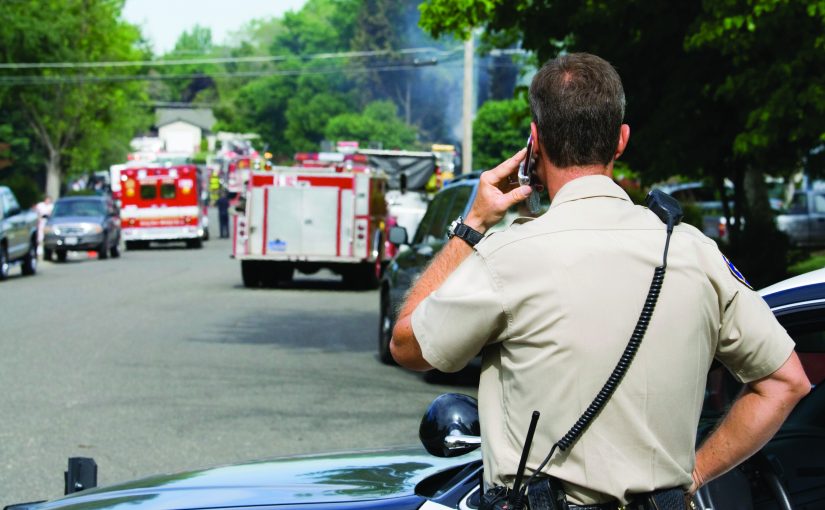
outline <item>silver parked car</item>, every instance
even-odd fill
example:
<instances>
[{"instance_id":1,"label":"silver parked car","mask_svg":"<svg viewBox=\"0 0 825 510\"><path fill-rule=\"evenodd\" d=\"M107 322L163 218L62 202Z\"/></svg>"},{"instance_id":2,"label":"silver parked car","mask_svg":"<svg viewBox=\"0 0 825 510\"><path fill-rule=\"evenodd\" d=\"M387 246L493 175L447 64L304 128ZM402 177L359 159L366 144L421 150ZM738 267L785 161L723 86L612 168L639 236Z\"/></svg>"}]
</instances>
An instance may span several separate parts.
<instances>
[{"instance_id":1,"label":"silver parked car","mask_svg":"<svg viewBox=\"0 0 825 510\"><path fill-rule=\"evenodd\" d=\"M787 234L792 245L803 247L818 247L825 246L825 190L810 190L796 191L786 211L782 214L778 215L776 219L778 229Z\"/></svg>"},{"instance_id":2,"label":"silver parked car","mask_svg":"<svg viewBox=\"0 0 825 510\"><path fill-rule=\"evenodd\" d=\"M107 259L110 255L115 258L120 256L119 246L121 234L119 212L110 196L72 196L60 198L55 204L44 230L44 259L50 260L54 252L58 261L65 262L68 251L96 251L99 259Z\"/></svg>"}]
</instances>

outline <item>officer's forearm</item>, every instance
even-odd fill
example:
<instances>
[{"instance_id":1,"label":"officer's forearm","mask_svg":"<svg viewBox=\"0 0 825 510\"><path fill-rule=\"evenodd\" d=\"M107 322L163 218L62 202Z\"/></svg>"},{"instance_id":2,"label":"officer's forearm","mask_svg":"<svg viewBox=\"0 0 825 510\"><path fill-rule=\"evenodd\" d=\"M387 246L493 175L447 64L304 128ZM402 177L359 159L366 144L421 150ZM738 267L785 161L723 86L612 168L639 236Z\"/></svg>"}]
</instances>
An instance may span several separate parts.
<instances>
[{"instance_id":1,"label":"officer's forearm","mask_svg":"<svg viewBox=\"0 0 825 510\"><path fill-rule=\"evenodd\" d=\"M445 245L417 280L408 294L399 314L399 319L410 316L421 301L438 288L457 267L472 253L473 249L464 241L455 236Z\"/></svg>"},{"instance_id":2,"label":"officer's forearm","mask_svg":"<svg viewBox=\"0 0 825 510\"><path fill-rule=\"evenodd\" d=\"M416 307L431 293L439 287L446 279L474 250L464 241L458 238L452 238L442 249L418 279L408 294L396 320L390 347L393 357L400 365L413 370L428 370L432 368L423 358L419 345L411 326L411 316Z\"/></svg>"},{"instance_id":3,"label":"officer's forearm","mask_svg":"<svg viewBox=\"0 0 825 510\"><path fill-rule=\"evenodd\" d=\"M774 435L798 401L810 391L810 384L795 352L781 368L766 378L749 384L717 428L697 452L693 477L694 481L691 492L713 479L723 474L756 453Z\"/></svg>"}]
</instances>

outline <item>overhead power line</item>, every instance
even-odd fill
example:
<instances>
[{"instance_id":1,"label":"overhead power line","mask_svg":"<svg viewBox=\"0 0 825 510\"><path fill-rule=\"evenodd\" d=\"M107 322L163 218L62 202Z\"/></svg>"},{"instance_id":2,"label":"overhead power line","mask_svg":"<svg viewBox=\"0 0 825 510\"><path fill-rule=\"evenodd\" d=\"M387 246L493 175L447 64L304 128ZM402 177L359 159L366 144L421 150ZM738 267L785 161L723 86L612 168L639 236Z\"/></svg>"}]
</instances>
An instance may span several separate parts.
<instances>
[{"instance_id":1,"label":"overhead power line","mask_svg":"<svg viewBox=\"0 0 825 510\"><path fill-rule=\"evenodd\" d=\"M363 58L390 55L410 55L426 53L441 56L445 56L461 51L461 48L450 50L443 50L432 47L411 48L367 51L336 52L307 54L285 55L274 55L239 57L194 58L190 59L135 61L74 62L1 63L0 69L50 69L97 68L130 67L156 67L180 65L217 64L240 63L257 63L282 62L290 59L305 60L318 60L352 58Z\"/></svg>"},{"instance_id":2,"label":"overhead power line","mask_svg":"<svg viewBox=\"0 0 825 510\"><path fill-rule=\"evenodd\" d=\"M246 71L211 73L193 73L142 75L129 74L125 75L74 75L52 76L29 75L23 76L0 76L0 85L51 85L135 81L160 81L205 78L247 78L272 76L326 75L324 74L346 73L357 74L369 72L386 72L418 69L422 65L413 63L406 64L391 64L379 66L334 66L310 69L280 70L275 69L255 71ZM460 67L456 61L444 61L436 63L445 67ZM425 65L433 65L429 62Z\"/></svg>"},{"instance_id":3,"label":"overhead power line","mask_svg":"<svg viewBox=\"0 0 825 510\"><path fill-rule=\"evenodd\" d=\"M327 59L357 57L362 58L404 54L409 56L422 55L406 62L383 62L367 61L362 64L352 63L340 63L325 67L297 69L268 69L198 73L129 74L58 74L0 75L0 86L31 85L52 85L115 82L136 81L161 81L206 78L252 78L266 76L284 76L317 75L340 73L390 72L415 69L420 67L438 65L449 68L461 56L462 50L439 50L435 48L407 48L399 50L386 50L363 52L322 53L307 55L297 55L292 57L305 61L316 59ZM17 64L0 64L0 69L8 69L10 65L28 69L36 68L59 67L66 69L83 68L126 67L136 63L126 62L67 63ZM288 60L286 56L268 56L266 57L246 57L211 59L192 59L164 62L162 65L204 63L225 63L275 62ZM495 55L509 54L523 54L525 50L517 49L495 50ZM513 65L509 63L493 63L491 67L509 67ZM140 65L155 62L139 62Z\"/></svg>"}]
</instances>

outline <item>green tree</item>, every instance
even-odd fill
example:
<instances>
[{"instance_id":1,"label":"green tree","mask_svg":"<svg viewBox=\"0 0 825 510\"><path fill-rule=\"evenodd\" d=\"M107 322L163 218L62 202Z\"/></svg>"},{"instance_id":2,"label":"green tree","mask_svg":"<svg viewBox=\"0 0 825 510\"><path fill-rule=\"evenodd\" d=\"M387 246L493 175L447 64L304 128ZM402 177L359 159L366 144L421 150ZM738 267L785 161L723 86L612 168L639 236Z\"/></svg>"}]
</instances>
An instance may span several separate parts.
<instances>
[{"instance_id":1,"label":"green tree","mask_svg":"<svg viewBox=\"0 0 825 510\"><path fill-rule=\"evenodd\" d=\"M398 117L396 107L391 101L376 101L367 105L361 113L343 113L332 118L328 122L324 132L327 139L336 140L358 141L362 147L377 143L386 149L409 149L415 144L417 132L415 128L405 123Z\"/></svg>"},{"instance_id":2,"label":"green tree","mask_svg":"<svg viewBox=\"0 0 825 510\"><path fill-rule=\"evenodd\" d=\"M205 63L199 64L184 64L159 66L156 71L162 75L170 76L179 75L186 78L168 79L163 82L164 87L154 99L177 102L192 102L200 93L202 98L205 92L210 91L216 96L216 85L212 75L223 71L220 65ZM196 24L191 30L185 31L179 36L173 49L162 57L160 61L169 61L186 60L219 56L221 50L213 45L211 29Z\"/></svg>"},{"instance_id":3,"label":"green tree","mask_svg":"<svg viewBox=\"0 0 825 510\"><path fill-rule=\"evenodd\" d=\"M271 21L268 28L259 32L260 36L273 38L267 45L265 40L255 40L251 47L266 47L270 54L286 58L260 67L258 71L272 75L251 80L233 92L222 95L216 112L220 128L235 131L249 131L258 133L278 159L290 158L294 152L301 150L316 150L323 137L324 128L331 117L355 108L354 81L342 71L343 58L306 58L311 55L349 51L358 4L355 0L309 0L301 10L286 13L281 21Z\"/></svg>"},{"instance_id":4,"label":"green tree","mask_svg":"<svg viewBox=\"0 0 825 510\"><path fill-rule=\"evenodd\" d=\"M358 12L359 0L308 0L300 11L289 11L283 15L283 25L288 29L277 34L271 48L273 54L291 54L298 55L315 54L340 51L349 48L349 41L352 40L356 16Z\"/></svg>"},{"instance_id":5,"label":"green tree","mask_svg":"<svg viewBox=\"0 0 825 510\"><path fill-rule=\"evenodd\" d=\"M134 104L145 100L143 83L108 79L109 75L135 73L139 70L120 67L84 69L42 68L2 71L3 85L8 87L3 97L3 108L18 111L42 153L46 172L46 192L55 197L59 195L60 183L67 169L77 171L100 167L106 150L131 138L135 130L146 118L137 111ZM141 39L137 28L120 20L123 0L67 0L63 2L32 0L6 2L0 13L0 61L8 63L49 62L95 62L141 60L146 57L138 47Z\"/></svg>"},{"instance_id":6,"label":"green tree","mask_svg":"<svg viewBox=\"0 0 825 510\"><path fill-rule=\"evenodd\" d=\"M0 116L3 120L0 124L0 184L8 186L13 190L22 207L32 206L42 198L42 188L35 179L38 169L42 168L42 157L32 150L28 131L18 112L5 108L0 108Z\"/></svg>"},{"instance_id":7,"label":"green tree","mask_svg":"<svg viewBox=\"0 0 825 510\"><path fill-rule=\"evenodd\" d=\"M568 0L544 2L485 0L431 0L422 6L422 24L435 34L447 32L465 35L471 27L484 26L489 38L518 36L526 48L536 52L541 62L563 51L588 51L604 57L620 70L628 97L627 118L632 128L631 145L623 158L649 183L676 174L710 180L721 190L726 177L735 182L735 207L729 213L734 254L743 257L736 262L759 283L782 277L784 255L769 216L763 174L783 175L809 164L811 151L825 139L825 50L823 43L825 8L821 1L743 0L660 2L654 0L583 2Z\"/></svg>"},{"instance_id":8,"label":"green tree","mask_svg":"<svg viewBox=\"0 0 825 510\"><path fill-rule=\"evenodd\" d=\"M496 166L523 147L530 132L530 120L529 107L522 94L514 99L493 101L487 101L478 110L473 125L473 161L476 168L488 169Z\"/></svg>"}]
</instances>

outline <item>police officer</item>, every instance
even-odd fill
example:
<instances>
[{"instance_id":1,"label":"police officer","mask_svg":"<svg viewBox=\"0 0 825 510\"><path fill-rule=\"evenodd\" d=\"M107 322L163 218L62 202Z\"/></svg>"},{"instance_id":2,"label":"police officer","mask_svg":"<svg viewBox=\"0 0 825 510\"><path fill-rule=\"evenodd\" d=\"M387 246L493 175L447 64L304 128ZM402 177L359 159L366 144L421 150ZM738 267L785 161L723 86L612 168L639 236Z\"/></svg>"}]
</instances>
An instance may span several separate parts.
<instances>
[{"instance_id":1,"label":"police officer","mask_svg":"<svg viewBox=\"0 0 825 510\"><path fill-rule=\"evenodd\" d=\"M635 205L611 178L614 162L627 147L630 130L623 122L624 94L620 78L610 64L591 54L569 54L547 62L532 80L529 97L534 121L531 125L537 173L553 201L547 213L476 241L513 206L528 197L531 187L509 184L525 154L525 149L481 176L477 196L466 219L459 218L449 241L414 286L400 312L391 343L391 353L402 366L417 370L457 371L482 352L482 369L478 394L486 486L512 485L532 409L542 412L527 464L529 475L593 400L622 354L643 306L654 268L662 263L666 227L649 209ZM793 342L764 303L718 250L714 242L689 225L677 225L670 242L665 280L650 325L632 365L613 396L572 448L557 453L542 471L561 480L571 505L602 508L643 501L654 491L672 489L692 491L748 458L770 439L797 401L811 388L793 348ZM747 387L711 437L695 452L695 440L707 372L716 357Z\"/></svg>"}]
</instances>

